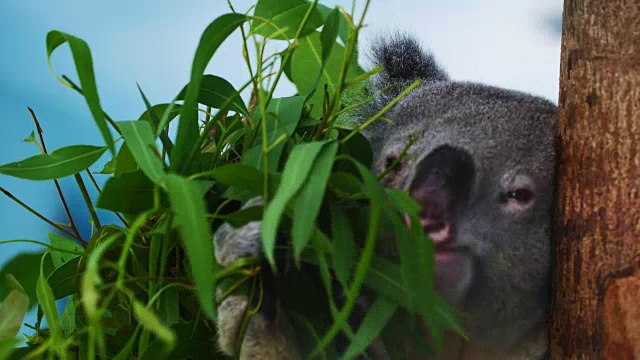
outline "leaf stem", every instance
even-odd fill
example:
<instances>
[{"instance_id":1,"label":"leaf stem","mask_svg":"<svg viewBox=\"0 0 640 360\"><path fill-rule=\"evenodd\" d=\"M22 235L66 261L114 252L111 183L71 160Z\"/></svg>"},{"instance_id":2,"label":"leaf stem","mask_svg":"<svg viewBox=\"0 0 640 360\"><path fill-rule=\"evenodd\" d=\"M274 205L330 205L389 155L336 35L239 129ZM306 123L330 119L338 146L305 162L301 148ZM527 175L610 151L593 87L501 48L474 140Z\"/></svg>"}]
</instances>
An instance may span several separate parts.
<instances>
[{"instance_id":1,"label":"leaf stem","mask_svg":"<svg viewBox=\"0 0 640 360\"><path fill-rule=\"evenodd\" d=\"M98 193L101 193L102 191L97 183L97 182L91 172L87 169L86 168L86 172L89 177L95 188ZM125 226L125 227L129 228L129 224L126 221L118 212L114 212L114 213Z\"/></svg>"},{"instance_id":2,"label":"leaf stem","mask_svg":"<svg viewBox=\"0 0 640 360\"><path fill-rule=\"evenodd\" d=\"M20 200L11 193L2 187L0 187L0 192L1 192L24 208L31 213L66 235L78 241L82 246L86 248L87 243L79 237L73 234L54 222L45 217L36 211L25 203Z\"/></svg>"},{"instance_id":3,"label":"leaf stem","mask_svg":"<svg viewBox=\"0 0 640 360\"><path fill-rule=\"evenodd\" d=\"M80 174L75 174L74 176L82 194L83 198L91 216L93 222L96 227L96 230L100 230L102 226L101 225L98 217L87 190L83 180Z\"/></svg>"},{"instance_id":4,"label":"leaf stem","mask_svg":"<svg viewBox=\"0 0 640 360\"><path fill-rule=\"evenodd\" d=\"M34 240L24 240L20 239L22 240L4 240L0 241L0 245L4 244L15 243L31 243L43 246L47 248L51 251L55 251L74 255L85 255L85 252L82 252L65 249L56 247L46 243Z\"/></svg>"},{"instance_id":5,"label":"leaf stem","mask_svg":"<svg viewBox=\"0 0 640 360\"><path fill-rule=\"evenodd\" d=\"M53 179L54 183L60 199L66 214L69 221L70 227L77 237L78 239L82 237L77 228L74 221L69 208L67 202L57 179ZM43 153L47 154L47 150L43 135L43 130L37 117L33 109L29 107L28 110L35 124L38 135L40 139L40 143L42 148Z\"/></svg>"},{"instance_id":6,"label":"leaf stem","mask_svg":"<svg viewBox=\"0 0 640 360\"><path fill-rule=\"evenodd\" d=\"M341 140L341 144L343 144L350 139L354 135L362 130L381 117L391 108L399 101L413 90L421 84L419 79L415 81L399 94L397 97L392 100L373 116L368 120L358 126L349 134Z\"/></svg>"}]
</instances>

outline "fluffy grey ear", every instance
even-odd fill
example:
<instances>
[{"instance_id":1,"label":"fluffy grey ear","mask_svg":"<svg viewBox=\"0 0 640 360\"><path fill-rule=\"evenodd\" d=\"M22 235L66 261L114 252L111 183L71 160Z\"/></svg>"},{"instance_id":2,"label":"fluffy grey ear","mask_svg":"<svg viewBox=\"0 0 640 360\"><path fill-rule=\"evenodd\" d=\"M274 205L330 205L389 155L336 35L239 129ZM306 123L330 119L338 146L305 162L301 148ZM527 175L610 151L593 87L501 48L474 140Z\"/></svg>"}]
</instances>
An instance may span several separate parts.
<instances>
[{"instance_id":1,"label":"fluffy grey ear","mask_svg":"<svg viewBox=\"0 0 640 360\"><path fill-rule=\"evenodd\" d=\"M368 53L370 59L374 65L382 67L382 72L372 77L367 84L364 94L367 97L375 95L374 99L355 113L354 120L362 122L381 110L392 100L398 96L404 89L417 79L421 79L423 86L437 82L449 80L448 75L438 64L432 54L424 50L415 37L400 32L394 35L377 39L373 43ZM369 140L375 148L379 148L385 140L385 135L389 129L388 123L381 121L376 121L365 129L363 133Z\"/></svg>"},{"instance_id":2,"label":"fluffy grey ear","mask_svg":"<svg viewBox=\"0 0 640 360\"><path fill-rule=\"evenodd\" d=\"M373 79L370 90L378 91L390 87L388 91L385 91L385 97L389 101L399 94L404 88L417 79L421 79L423 83L442 81L448 80L448 76L444 70L437 64L432 54L423 49L417 39L412 36L405 34L397 34L389 38L381 38L375 41L371 49L371 57L375 65L380 65L384 71Z\"/></svg>"}]
</instances>

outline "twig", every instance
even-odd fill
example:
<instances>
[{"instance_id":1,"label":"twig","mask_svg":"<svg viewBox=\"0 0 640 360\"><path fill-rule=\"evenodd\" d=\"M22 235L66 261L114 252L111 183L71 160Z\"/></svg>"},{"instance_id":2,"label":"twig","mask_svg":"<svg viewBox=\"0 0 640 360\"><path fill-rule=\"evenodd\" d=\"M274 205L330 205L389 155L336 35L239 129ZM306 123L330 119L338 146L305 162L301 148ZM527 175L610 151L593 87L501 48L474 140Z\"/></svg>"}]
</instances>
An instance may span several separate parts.
<instances>
[{"instance_id":1,"label":"twig","mask_svg":"<svg viewBox=\"0 0 640 360\"><path fill-rule=\"evenodd\" d=\"M79 187L90 214L96 228L98 231L102 227L99 220L94 207L83 180L80 174L75 174L74 176Z\"/></svg>"},{"instance_id":2,"label":"twig","mask_svg":"<svg viewBox=\"0 0 640 360\"><path fill-rule=\"evenodd\" d=\"M14 201L37 217L44 221L50 225L63 233L71 238L75 239L80 242L82 246L86 248L87 243L79 237L73 234L54 222L48 219L20 200L11 193L2 187L0 187L0 192L1 192Z\"/></svg>"},{"instance_id":3,"label":"twig","mask_svg":"<svg viewBox=\"0 0 640 360\"><path fill-rule=\"evenodd\" d=\"M57 179L53 179L54 183L60 199L70 224L70 227L77 236L80 240L82 236L76 226L61 188ZM32 108L27 108L36 126L38 135L40 139L41 146L44 153L47 154L47 150L43 135L43 131L39 121Z\"/></svg>"},{"instance_id":4,"label":"twig","mask_svg":"<svg viewBox=\"0 0 640 360\"><path fill-rule=\"evenodd\" d=\"M98 193L101 193L102 191L97 183L97 182L91 172L87 169L86 168L86 172L89 177L95 188ZM114 213L120 220L125 226L125 227L129 228L129 224L126 221L119 213L114 211Z\"/></svg>"}]
</instances>

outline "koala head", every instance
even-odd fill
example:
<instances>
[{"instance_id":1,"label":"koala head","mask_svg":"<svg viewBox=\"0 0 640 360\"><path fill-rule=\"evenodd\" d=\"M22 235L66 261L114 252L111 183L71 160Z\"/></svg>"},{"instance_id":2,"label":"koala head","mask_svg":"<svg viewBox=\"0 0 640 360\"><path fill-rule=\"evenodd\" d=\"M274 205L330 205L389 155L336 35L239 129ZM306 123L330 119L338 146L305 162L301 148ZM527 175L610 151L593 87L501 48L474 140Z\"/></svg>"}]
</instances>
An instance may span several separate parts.
<instances>
[{"instance_id":1,"label":"koala head","mask_svg":"<svg viewBox=\"0 0 640 360\"><path fill-rule=\"evenodd\" d=\"M403 158L383 180L388 185L405 190L422 206L421 225L435 244L435 287L457 310L471 338L492 348L509 347L544 322L547 312L550 275L552 213L555 176L556 105L546 100L524 93L474 83L450 81L430 55L421 50L416 41L403 35L373 47L374 61L383 67L384 72L373 81L374 89L388 89L367 110L370 114L379 110L415 79L421 79L422 84L401 100L385 115L391 122L379 121L365 131L374 148L374 171L381 173L398 159L411 136L416 140Z\"/></svg>"}]
</instances>

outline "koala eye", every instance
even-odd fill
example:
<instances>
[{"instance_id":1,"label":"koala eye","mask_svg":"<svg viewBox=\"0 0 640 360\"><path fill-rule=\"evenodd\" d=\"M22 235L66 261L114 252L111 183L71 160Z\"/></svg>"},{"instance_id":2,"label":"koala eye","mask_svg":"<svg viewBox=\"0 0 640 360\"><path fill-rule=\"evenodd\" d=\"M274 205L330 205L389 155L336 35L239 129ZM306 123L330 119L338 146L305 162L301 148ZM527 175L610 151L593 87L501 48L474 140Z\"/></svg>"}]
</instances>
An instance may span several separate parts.
<instances>
[{"instance_id":1,"label":"koala eye","mask_svg":"<svg viewBox=\"0 0 640 360\"><path fill-rule=\"evenodd\" d=\"M529 210L534 205L536 198L536 185L533 178L524 174L518 174L509 173L503 178L502 187L503 191L500 195L500 199L503 207L507 212L514 213L518 213Z\"/></svg>"},{"instance_id":2,"label":"koala eye","mask_svg":"<svg viewBox=\"0 0 640 360\"><path fill-rule=\"evenodd\" d=\"M520 203L521 203L525 204L531 202L533 200L534 196L533 192L527 189L523 188L519 189L518 189L511 191L507 191L506 196L507 200L514 200Z\"/></svg>"}]
</instances>

